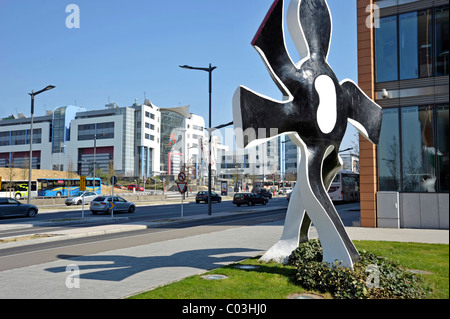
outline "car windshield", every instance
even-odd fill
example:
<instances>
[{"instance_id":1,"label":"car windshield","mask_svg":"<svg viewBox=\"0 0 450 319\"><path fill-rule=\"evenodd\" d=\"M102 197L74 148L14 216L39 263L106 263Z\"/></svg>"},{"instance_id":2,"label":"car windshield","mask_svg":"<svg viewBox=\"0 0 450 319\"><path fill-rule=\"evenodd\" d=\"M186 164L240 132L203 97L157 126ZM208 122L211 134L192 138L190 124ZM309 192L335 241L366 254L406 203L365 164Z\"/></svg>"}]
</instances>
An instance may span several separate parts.
<instances>
[{"instance_id":1,"label":"car windshield","mask_svg":"<svg viewBox=\"0 0 450 319\"><path fill-rule=\"evenodd\" d=\"M105 200L105 197L98 197L93 200L94 201L99 201L100 202Z\"/></svg>"}]
</instances>

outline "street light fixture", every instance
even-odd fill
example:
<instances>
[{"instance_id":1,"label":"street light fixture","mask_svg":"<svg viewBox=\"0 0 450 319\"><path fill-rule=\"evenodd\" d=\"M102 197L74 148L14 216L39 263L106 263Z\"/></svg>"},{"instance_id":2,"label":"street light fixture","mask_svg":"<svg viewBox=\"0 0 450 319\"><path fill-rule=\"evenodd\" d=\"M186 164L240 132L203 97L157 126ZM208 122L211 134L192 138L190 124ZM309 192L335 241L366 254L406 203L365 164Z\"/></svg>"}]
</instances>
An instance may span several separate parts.
<instances>
[{"instance_id":1,"label":"street light fixture","mask_svg":"<svg viewBox=\"0 0 450 319\"><path fill-rule=\"evenodd\" d=\"M30 203L31 191L31 187L32 167L32 152L33 132L33 125L34 105L34 97L39 94L52 89L56 87L52 85L50 85L41 90L36 92L32 91L32 92L28 94L31 96L31 117L30 132L30 136L29 167L28 190L27 202L28 204Z\"/></svg>"},{"instance_id":2,"label":"street light fixture","mask_svg":"<svg viewBox=\"0 0 450 319\"><path fill-rule=\"evenodd\" d=\"M337 153L341 153L351 150L353 150L353 147L349 148L343 150L339 150L339 152Z\"/></svg>"},{"instance_id":3,"label":"street light fixture","mask_svg":"<svg viewBox=\"0 0 450 319\"><path fill-rule=\"evenodd\" d=\"M212 73L217 67L210 64L208 68L198 67L194 67L186 65L181 66L181 64L179 67L184 69L205 71L209 73L209 127L210 129L212 125L211 120L211 110L212 88ZM212 214L211 208L212 210L211 203L211 152L212 136L210 132L209 137L209 151L208 174L208 215Z\"/></svg>"}]
</instances>

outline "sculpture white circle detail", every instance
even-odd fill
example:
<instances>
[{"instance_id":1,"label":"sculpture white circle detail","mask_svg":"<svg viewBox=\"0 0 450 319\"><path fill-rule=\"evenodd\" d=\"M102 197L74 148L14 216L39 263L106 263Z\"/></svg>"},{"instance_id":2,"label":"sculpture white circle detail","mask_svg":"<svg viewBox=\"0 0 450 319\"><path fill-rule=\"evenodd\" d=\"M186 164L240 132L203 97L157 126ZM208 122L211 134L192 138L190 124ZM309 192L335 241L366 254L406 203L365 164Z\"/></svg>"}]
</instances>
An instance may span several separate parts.
<instances>
[{"instance_id":1,"label":"sculpture white circle detail","mask_svg":"<svg viewBox=\"0 0 450 319\"><path fill-rule=\"evenodd\" d=\"M320 129L324 134L329 134L334 128L336 124L337 120L337 98L335 85L333 81L329 76L325 75L321 75L315 79L315 89L319 96L319 104L317 112L317 122Z\"/></svg>"}]
</instances>

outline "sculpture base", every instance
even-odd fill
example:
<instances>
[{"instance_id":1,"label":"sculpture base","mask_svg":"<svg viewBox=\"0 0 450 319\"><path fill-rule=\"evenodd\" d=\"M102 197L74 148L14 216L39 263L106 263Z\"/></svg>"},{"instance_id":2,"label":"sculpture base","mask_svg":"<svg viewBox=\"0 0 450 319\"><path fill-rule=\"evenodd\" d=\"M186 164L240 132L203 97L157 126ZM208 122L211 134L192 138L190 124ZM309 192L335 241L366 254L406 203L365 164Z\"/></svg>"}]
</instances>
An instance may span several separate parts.
<instances>
[{"instance_id":1,"label":"sculpture base","mask_svg":"<svg viewBox=\"0 0 450 319\"><path fill-rule=\"evenodd\" d=\"M260 260L266 262L272 261L286 265L288 262L289 257L294 250L298 247L298 241L288 241L280 240L261 257Z\"/></svg>"}]
</instances>

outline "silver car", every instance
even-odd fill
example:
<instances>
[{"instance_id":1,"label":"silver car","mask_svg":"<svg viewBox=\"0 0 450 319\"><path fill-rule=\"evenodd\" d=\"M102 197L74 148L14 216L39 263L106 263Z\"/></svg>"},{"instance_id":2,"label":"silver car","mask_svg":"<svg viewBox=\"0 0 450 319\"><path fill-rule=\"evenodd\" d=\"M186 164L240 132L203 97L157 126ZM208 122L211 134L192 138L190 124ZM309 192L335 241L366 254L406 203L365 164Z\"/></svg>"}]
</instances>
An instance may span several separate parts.
<instances>
[{"instance_id":1,"label":"silver car","mask_svg":"<svg viewBox=\"0 0 450 319\"><path fill-rule=\"evenodd\" d=\"M115 213L116 212L123 212L134 213L136 205L132 202L127 201L121 197L115 196L114 197L110 196L98 196L91 202L90 207L91 212L95 215L99 213L110 213L113 209Z\"/></svg>"},{"instance_id":2,"label":"silver car","mask_svg":"<svg viewBox=\"0 0 450 319\"><path fill-rule=\"evenodd\" d=\"M69 206L72 205L81 205L84 197L84 202L86 203L90 202L95 199L98 195L98 193L85 191L86 192L80 192L76 193L69 197L65 200L65 204Z\"/></svg>"}]
</instances>

